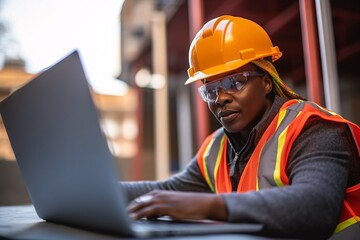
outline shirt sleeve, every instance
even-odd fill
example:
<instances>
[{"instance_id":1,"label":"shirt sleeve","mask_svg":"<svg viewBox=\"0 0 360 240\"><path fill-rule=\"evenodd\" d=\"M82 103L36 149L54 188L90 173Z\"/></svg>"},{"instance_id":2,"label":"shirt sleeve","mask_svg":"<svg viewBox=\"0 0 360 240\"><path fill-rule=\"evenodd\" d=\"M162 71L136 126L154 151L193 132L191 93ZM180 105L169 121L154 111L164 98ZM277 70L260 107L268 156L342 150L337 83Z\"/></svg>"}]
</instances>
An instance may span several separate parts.
<instances>
[{"instance_id":1,"label":"shirt sleeve","mask_svg":"<svg viewBox=\"0 0 360 240\"><path fill-rule=\"evenodd\" d=\"M348 162L356 156L351 156L351 147L354 143L349 136L349 130L346 124L330 122L317 118L313 118L308 121L299 137L294 143L287 168L290 185L280 188L274 188L239 194L235 193L223 195L228 211L228 222L254 222L263 223L267 233L291 237L325 239L332 235L340 216L347 183L348 169Z\"/></svg>"},{"instance_id":2,"label":"shirt sleeve","mask_svg":"<svg viewBox=\"0 0 360 240\"><path fill-rule=\"evenodd\" d=\"M203 177L200 171L199 167L197 163L196 157L194 157L184 170L180 172L166 180L162 181L147 181L121 182L119 183L125 191L129 201L130 201L141 195L142 195L156 189L161 190L179 191L192 192L212 192Z\"/></svg>"}]
</instances>

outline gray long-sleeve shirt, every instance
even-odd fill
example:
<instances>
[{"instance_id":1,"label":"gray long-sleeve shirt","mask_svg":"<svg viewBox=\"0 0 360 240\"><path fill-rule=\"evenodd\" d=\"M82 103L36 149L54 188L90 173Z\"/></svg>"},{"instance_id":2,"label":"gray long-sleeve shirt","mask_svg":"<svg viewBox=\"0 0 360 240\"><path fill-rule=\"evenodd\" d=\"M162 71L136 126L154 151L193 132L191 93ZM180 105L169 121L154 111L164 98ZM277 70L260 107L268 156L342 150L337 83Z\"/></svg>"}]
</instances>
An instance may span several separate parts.
<instances>
[{"instance_id":1,"label":"gray long-sleeve shirt","mask_svg":"<svg viewBox=\"0 0 360 240\"><path fill-rule=\"evenodd\" d=\"M316 117L309 119L300 135L294 143L289 158L287 169L290 185L280 188L274 188L240 194L236 193L237 185L243 170L252 152L265 130L286 100L276 97L271 109L257 125L250 134L248 139L242 139L236 135L228 133L230 144L227 154L230 167L230 174L234 192L229 194L222 194L227 207L229 222L259 222L264 224L266 232L278 236L325 239L332 234L337 224L341 212L344 195L346 187L352 186L360 182L360 163L358 154L349 130L345 124L326 121ZM211 192L199 169L195 156L186 168L181 172L164 181L122 182L130 200L155 189L178 191L199 192ZM240 156L234 163L235 152L240 152Z\"/></svg>"}]
</instances>

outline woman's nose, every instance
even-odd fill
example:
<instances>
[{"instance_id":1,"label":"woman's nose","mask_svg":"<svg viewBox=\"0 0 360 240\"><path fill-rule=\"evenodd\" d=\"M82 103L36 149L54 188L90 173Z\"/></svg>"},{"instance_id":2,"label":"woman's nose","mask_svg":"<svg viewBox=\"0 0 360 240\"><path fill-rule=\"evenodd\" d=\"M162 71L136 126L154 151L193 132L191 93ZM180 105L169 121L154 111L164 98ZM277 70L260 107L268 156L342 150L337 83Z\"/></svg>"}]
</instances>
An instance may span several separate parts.
<instances>
[{"instance_id":1,"label":"woman's nose","mask_svg":"<svg viewBox=\"0 0 360 240\"><path fill-rule=\"evenodd\" d=\"M226 93L226 91L225 91L220 87L218 87L216 92L217 94L217 98L216 96L215 102L216 104L221 106L225 104L226 103L231 102L231 98L230 94Z\"/></svg>"}]
</instances>

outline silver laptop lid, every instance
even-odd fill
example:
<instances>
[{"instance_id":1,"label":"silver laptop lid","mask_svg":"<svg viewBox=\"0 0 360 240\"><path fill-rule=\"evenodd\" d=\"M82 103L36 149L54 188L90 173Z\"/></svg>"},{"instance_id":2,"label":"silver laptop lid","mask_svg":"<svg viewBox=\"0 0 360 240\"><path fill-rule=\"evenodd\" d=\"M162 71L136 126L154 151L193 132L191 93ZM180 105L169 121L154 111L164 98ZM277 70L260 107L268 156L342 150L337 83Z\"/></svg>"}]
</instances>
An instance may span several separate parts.
<instances>
[{"instance_id":1,"label":"silver laptop lid","mask_svg":"<svg viewBox=\"0 0 360 240\"><path fill-rule=\"evenodd\" d=\"M12 146L30 196L39 217L49 221L112 232L124 235L131 235L130 220L126 211L126 203L117 184L118 178L106 140L101 130L97 110L93 102L87 81L82 66L78 52L75 51L2 101L0 105L1 114Z\"/></svg>"}]
</instances>

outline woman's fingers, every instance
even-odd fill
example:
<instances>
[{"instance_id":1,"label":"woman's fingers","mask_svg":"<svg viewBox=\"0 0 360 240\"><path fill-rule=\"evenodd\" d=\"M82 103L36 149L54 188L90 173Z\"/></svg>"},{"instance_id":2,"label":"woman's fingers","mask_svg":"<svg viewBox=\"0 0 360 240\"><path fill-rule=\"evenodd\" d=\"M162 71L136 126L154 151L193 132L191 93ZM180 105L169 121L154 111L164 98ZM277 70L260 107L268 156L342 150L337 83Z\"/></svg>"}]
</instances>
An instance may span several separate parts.
<instances>
[{"instance_id":1,"label":"woman's fingers","mask_svg":"<svg viewBox=\"0 0 360 240\"><path fill-rule=\"evenodd\" d=\"M136 220L145 217L171 216L171 217L179 219L203 219L226 220L226 208L223 199L219 195L211 194L192 193L176 192L156 190L137 198L131 202L128 208L131 217Z\"/></svg>"}]
</instances>

